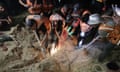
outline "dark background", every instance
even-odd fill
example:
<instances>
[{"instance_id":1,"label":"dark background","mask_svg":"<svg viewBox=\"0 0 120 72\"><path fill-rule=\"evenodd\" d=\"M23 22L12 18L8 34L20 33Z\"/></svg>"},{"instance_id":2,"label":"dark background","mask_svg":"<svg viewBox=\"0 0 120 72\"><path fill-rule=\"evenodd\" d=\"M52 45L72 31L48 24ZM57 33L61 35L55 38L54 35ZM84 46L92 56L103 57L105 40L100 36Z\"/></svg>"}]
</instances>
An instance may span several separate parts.
<instances>
[{"instance_id":1,"label":"dark background","mask_svg":"<svg viewBox=\"0 0 120 72\"><path fill-rule=\"evenodd\" d=\"M22 10L25 10L25 8L19 4L18 0L0 0L0 3L3 3L7 9L8 13L11 15L15 15L21 13ZM64 4L72 4L79 3L82 8L89 8L91 6L91 2L95 0L61 0L61 3L59 3L61 4L57 3L57 0L53 0L54 3L56 7L60 5L61 5L62 6ZM111 4L116 4L120 5L120 0L106 0L106 4L107 8L110 8L111 6ZM94 8L96 6L92 6L94 10ZM95 5L98 6L100 5Z\"/></svg>"}]
</instances>

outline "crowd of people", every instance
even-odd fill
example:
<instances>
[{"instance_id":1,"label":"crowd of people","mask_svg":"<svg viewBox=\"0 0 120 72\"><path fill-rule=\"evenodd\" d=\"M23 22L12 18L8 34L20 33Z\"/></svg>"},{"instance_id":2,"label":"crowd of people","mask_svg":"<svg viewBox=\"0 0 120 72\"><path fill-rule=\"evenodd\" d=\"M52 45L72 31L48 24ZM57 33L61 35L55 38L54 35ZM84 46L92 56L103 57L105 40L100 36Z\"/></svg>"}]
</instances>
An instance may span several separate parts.
<instances>
[{"instance_id":1,"label":"crowd of people","mask_svg":"<svg viewBox=\"0 0 120 72\"><path fill-rule=\"evenodd\" d=\"M30 15L26 17L25 21L26 23L26 25L30 26L36 22L38 24L42 23L41 22L42 17L48 18L50 22L47 23L51 23L51 29L55 27L57 28L56 30L58 38L61 35L64 30L64 28L67 32L69 37L76 37L78 40L77 44L79 47L83 44L85 43L89 43L92 39L98 35L98 33L101 34L101 31L98 32L98 30L101 24L104 23L105 20L103 20L104 16L107 16L112 17L113 13L118 15L119 17L119 8L117 4L115 5L106 5L106 2L108 1L102 0L93 0L89 2L87 1L84 2L83 0L79 1L75 0L75 1L53 0L49 1L45 0L19 0L19 3L27 9ZM107 21L112 21L114 22L111 22L115 24L114 20L111 19ZM43 25L40 26L44 26L44 30L45 28L45 26ZM49 24L48 26L50 26ZM71 3L72 2L74 3ZM86 4L87 3L89 4ZM46 30L47 32L47 29Z\"/></svg>"},{"instance_id":2,"label":"crowd of people","mask_svg":"<svg viewBox=\"0 0 120 72\"><path fill-rule=\"evenodd\" d=\"M59 40L62 36L64 41L65 40L68 38L72 39L74 38L78 39L77 40L76 48L81 48L83 45L91 43L92 40L93 42L93 39L98 37L99 36L101 41L102 43L107 44L106 42L110 43L107 37L109 32L111 32L115 27L120 21L119 19L120 15L119 1L105 0L18 0L19 4L25 8L29 14L25 19L25 25L28 27L32 27L32 29L36 30L37 34L41 33L45 35L46 39L43 39L45 37L41 37L43 38L42 42L46 40L49 34L51 37L47 39L51 39L51 42L47 41L45 42L51 43L56 42L57 44ZM1 26L7 24L8 25L12 22L11 18L6 13L5 9L1 4L0 7L0 29L4 28ZM110 41L112 42L106 46L105 52L102 53L107 53L108 49L110 49L111 43L114 44L119 45L119 39L117 38L118 39L114 39L114 42ZM112 17L117 16L117 18L116 21L114 18ZM117 19L118 20L118 21L116 22ZM2 24L4 23L5 21L5 24ZM102 37L103 40L101 40ZM102 46L101 47L102 49Z\"/></svg>"},{"instance_id":3,"label":"crowd of people","mask_svg":"<svg viewBox=\"0 0 120 72\"><path fill-rule=\"evenodd\" d=\"M27 26L32 27L36 24L37 29L36 27L35 31L36 29L39 34L39 30L43 32L44 34L48 35L48 36L45 37L49 39L45 40L46 39L42 40L51 45L53 44L51 43L56 43L57 46L59 44L59 40L63 39L64 40L69 39L67 38L72 39L76 38L77 40L76 47L77 49L81 49L84 45L87 45L86 47L89 53L93 54L96 53L92 51L95 51L98 47L98 50L102 51L98 58L99 61L103 61L105 57L109 55L110 51L114 48L115 45L119 45L119 41L120 39L118 37L113 39L114 36L113 35L115 34L109 34L117 27L115 26L120 27L119 24L119 20L116 22L114 18L111 16L115 16L119 17L116 19L119 19L120 15L120 10L119 5L116 4L106 5L106 1L104 0L89 0L89 2L85 0L77 0L70 2L70 0L54 0L46 1L48 0L43 0L43 2L40 0L33 0L33 2L28 2L31 0L26 0L26 2L24 2L21 0L19 0L20 4L27 8L28 11L30 15L27 16L25 21L26 25ZM116 35L120 36L119 33L114 35ZM50 49L51 46L46 46ZM119 28L117 31L120 32ZM49 38L49 34L51 37ZM61 44L60 44L61 46L63 45ZM116 71L120 69L115 70ZM43 36L42 38L44 38ZM49 40L50 38L50 42ZM93 56L95 56L94 54ZM113 36L110 36L111 35ZM114 40L111 40L112 39ZM88 46L88 49L87 47Z\"/></svg>"}]
</instances>

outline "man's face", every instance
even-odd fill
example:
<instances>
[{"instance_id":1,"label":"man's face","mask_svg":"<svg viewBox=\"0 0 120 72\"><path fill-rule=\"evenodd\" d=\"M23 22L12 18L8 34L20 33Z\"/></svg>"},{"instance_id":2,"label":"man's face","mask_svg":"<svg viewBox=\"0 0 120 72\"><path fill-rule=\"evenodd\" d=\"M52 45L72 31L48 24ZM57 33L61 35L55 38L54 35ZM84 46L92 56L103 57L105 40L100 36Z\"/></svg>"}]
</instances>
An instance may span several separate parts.
<instances>
[{"instance_id":1,"label":"man's face","mask_svg":"<svg viewBox=\"0 0 120 72\"><path fill-rule=\"evenodd\" d=\"M54 27L56 27L58 25L62 25L62 20L56 20L52 21L53 28Z\"/></svg>"},{"instance_id":2,"label":"man's face","mask_svg":"<svg viewBox=\"0 0 120 72\"><path fill-rule=\"evenodd\" d=\"M0 6L0 13L3 12L4 12L4 10L3 6Z\"/></svg>"},{"instance_id":3,"label":"man's face","mask_svg":"<svg viewBox=\"0 0 120 72\"><path fill-rule=\"evenodd\" d=\"M83 32L89 32L93 27L84 22L81 22L80 25L82 33Z\"/></svg>"}]
</instances>

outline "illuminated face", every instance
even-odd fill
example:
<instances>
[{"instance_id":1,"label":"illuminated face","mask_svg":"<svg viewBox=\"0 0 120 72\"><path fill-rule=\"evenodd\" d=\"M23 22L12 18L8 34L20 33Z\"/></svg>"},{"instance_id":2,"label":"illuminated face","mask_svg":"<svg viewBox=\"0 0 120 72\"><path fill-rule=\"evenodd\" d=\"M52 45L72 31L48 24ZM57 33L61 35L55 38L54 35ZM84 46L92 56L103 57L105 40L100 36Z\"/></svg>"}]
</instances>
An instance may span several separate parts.
<instances>
[{"instance_id":1,"label":"illuminated face","mask_svg":"<svg viewBox=\"0 0 120 72\"><path fill-rule=\"evenodd\" d=\"M0 6L0 12L4 12L4 10L3 6Z\"/></svg>"},{"instance_id":2,"label":"illuminated face","mask_svg":"<svg viewBox=\"0 0 120 72\"><path fill-rule=\"evenodd\" d=\"M93 27L85 23L86 22L82 22L80 23L81 31L84 32L89 32Z\"/></svg>"}]
</instances>

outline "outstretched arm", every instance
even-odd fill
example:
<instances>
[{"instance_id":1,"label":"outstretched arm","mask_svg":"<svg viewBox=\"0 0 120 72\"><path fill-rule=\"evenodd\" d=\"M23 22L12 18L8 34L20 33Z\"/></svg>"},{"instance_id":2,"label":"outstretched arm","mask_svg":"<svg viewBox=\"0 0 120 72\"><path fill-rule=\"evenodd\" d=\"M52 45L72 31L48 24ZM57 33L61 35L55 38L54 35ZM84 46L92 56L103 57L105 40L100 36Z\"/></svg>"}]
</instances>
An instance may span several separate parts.
<instances>
[{"instance_id":1,"label":"outstretched arm","mask_svg":"<svg viewBox=\"0 0 120 72\"><path fill-rule=\"evenodd\" d=\"M27 7L29 7L27 3L26 4L21 0L19 0L19 2L22 6Z\"/></svg>"}]
</instances>

